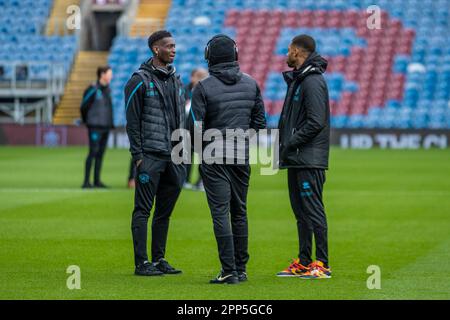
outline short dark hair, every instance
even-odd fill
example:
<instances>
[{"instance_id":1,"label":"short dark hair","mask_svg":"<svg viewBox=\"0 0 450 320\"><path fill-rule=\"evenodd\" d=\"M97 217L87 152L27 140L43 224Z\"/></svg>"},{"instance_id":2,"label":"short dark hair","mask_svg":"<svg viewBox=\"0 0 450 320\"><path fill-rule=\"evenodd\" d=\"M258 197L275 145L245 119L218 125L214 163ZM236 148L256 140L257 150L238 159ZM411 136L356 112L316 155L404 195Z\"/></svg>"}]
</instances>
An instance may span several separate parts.
<instances>
[{"instance_id":1,"label":"short dark hair","mask_svg":"<svg viewBox=\"0 0 450 320\"><path fill-rule=\"evenodd\" d=\"M158 30L150 35L148 39L148 46L152 52L154 52L153 51L152 47L154 43L164 38L171 37L172 37L172 35L169 31L165 30Z\"/></svg>"},{"instance_id":2,"label":"short dark hair","mask_svg":"<svg viewBox=\"0 0 450 320\"><path fill-rule=\"evenodd\" d=\"M106 73L109 70L111 70L111 67L108 65L104 66L99 66L97 69L97 79L100 79L102 74Z\"/></svg>"},{"instance_id":3,"label":"short dark hair","mask_svg":"<svg viewBox=\"0 0 450 320\"><path fill-rule=\"evenodd\" d=\"M309 53L311 53L315 51L316 49L316 43L314 39L310 36L303 34L301 35L299 35L293 38L292 43L294 45L298 47L303 49Z\"/></svg>"}]
</instances>

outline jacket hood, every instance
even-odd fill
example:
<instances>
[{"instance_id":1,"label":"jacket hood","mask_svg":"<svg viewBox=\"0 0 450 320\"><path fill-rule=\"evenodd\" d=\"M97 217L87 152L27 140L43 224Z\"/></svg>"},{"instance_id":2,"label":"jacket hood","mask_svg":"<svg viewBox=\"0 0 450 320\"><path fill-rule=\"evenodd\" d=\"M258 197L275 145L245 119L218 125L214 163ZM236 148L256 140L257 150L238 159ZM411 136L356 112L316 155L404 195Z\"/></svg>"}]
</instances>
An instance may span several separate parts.
<instances>
[{"instance_id":1,"label":"jacket hood","mask_svg":"<svg viewBox=\"0 0 450 320\"><path fill-rule=\"evenodd\" d=\"M174 66L172 65L168 65L167 68L155 67L153 64L153 60L152 58L143 63L142 63L139 69L147 71L154 74L159 77L163 79L168 78L175 74L176 70Z\"/></svg>"},{"instance_id":2,"label":"jacket hood","mask_svg":"<svg viewBox=\"0 0 450 320\"><path fill-rule=\"evenodd\" d=\"M242 73L239 66L238 62L226 62L224 63L217 64L209 67L209 73L217 78L224 83L228 85L232 85L238 82L242 77Z\"/></svg>"},{"instance_id":3,"label":"jacket hood","mask_svg":"<svg viewBox=\"0 0 450 320\"><path fill-rule=\"evenodd\" d=\"M316 52L312 52L309 56L305 61L301 67L297 70L288 71L283 73L284 79L289 85L294 79L303 78L310 74L316 73L317 74L321 74L325 73L328 65L328 61Z\"/></svg>"}]
</instances>

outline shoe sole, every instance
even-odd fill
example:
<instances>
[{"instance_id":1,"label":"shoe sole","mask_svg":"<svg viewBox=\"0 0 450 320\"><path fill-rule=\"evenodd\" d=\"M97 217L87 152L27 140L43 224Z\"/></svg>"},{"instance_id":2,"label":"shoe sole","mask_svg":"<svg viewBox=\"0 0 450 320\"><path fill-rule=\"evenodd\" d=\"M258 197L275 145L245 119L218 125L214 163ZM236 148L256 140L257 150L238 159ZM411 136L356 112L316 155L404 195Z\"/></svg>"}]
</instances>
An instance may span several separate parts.
<instances>
[{"instance_id":1,"label":"shoe sole","mask_svg":"<svg viewBox=\"0 0 450 320\"><path fill-rule=\"evenodd\" d=\"M299 278L303 280L317 280L326 279L330 279L333 277L330 275L324 275L326 276L316 277L310 277L300 276Z\"/></svg>"},{"instance_id":2,"label":"shoe sole","mask_svg":"<svg viewBox=\"0 0 450 320\"><path fill-rule=\"evenodd\" d=\"M134 275L139 276L145 276L143 277L147 276L151 276L149 277L154 276L164 276L164 273L158 274L146 274L134 273Z\"/></svg>"},{"instance_id":3,"label":"shoe sole","mask_svg":"<svg viewBox=\"0 0 450 320\"><path fill-rule=\"evenodd\" d=\"M212 280L208 283L212 284L216 284L219 285L224 284L228 284L232 285L235 284L239 284L239 280L237 279L235 280L228 280L221 282L215 282L215 280Z\"/></svg>"},{"instance_id":4,"label":"shoe sole","mask_svg":"<svg viewBox=\"0 0 450 320\"><path fill-rule=\"evenodd\" d=\"M278 274L275 276L282 278L298 277L301 277L301 275L290 274L289 276L289 274L283 275L278 275Z\"/></svg>"},{"instance_id":5,"label":"shoe sole","mask_svg":"<svg viewBox=\"0 0 450 320\"><path fill-rule=\"evenodd\" d=\"M182 271L178 272L170 273L164 273L162 274L169 275L177 275L182 274Z\"/></svg>"}]
</instances>

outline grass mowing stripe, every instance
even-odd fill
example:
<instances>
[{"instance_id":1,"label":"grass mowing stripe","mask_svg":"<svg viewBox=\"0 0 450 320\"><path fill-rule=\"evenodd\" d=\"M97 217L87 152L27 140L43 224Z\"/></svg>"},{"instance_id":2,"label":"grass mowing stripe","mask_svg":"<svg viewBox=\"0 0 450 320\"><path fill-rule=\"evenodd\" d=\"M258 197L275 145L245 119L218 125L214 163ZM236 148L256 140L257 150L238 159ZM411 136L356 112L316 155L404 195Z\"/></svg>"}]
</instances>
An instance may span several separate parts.
<instances>
[{"instance_id":1,"label":"grass mowing stripe","mask_svg":"<svg viewBox=\"0 0 450 320\"><path fill-rule=\"evenodd\" d=\"M352 195L363 196L382 196L394 194L397 196L450 196L450 191L434 190L412 191L405 191L391 190L387 191L373 190L344 190L325 190L323 194L342 194L351 193ZM52 188L0 188L0 192L11 193L39 193L43 192L60 193L93 193L126 192L130 193L135 192L124 187L122 188L96 189L85 190L78 188L64 188L60 189ZM272 192L285 193L287 190L268 189L263 192ZM185 190L182 192L198 193L197 191Z\"/></svg>"}]
</instances>

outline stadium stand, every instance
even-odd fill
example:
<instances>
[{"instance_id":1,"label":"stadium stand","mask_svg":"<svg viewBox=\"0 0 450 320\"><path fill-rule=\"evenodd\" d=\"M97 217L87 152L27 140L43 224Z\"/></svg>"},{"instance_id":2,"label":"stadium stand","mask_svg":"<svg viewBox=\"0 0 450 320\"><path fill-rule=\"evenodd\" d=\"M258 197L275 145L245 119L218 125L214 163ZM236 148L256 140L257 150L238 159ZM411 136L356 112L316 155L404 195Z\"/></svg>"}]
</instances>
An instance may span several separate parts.
<instances>
[{"instance_id":1,"label":"stadium stand","mask_svg":"<svg viewBox=\"0 0 450 320\"><path fill-rule=\"evenodd\" d=\"M0 47L0 61L7 62L17 62L26 63L28 60L32 62L29 75L31 79L45 79L50 77L49 68L49 63L58 63L63 65L66 73L70 68L76 48L75 36L46 36L41 34L48 18L52 4L52 0L0 0L0 41L2 44ZM4 80L10 79L13 73L11 64L6 64L5 69Z\"/></svg>"},{"instance_id":2,"label":"stadium stand","mask_svg":"<svg viewBox=\"0 0 450 320\"><path fill-rule=\"evenodd\" d=\"M177 42L177 56L175 64L184 81L188 81L190 71L197 66L205 66L203 59L203 50L209 38L216 33L224 33L236 37L240 52L240 62L243 70L255 77L264 91L268 123L273 128L277 124L285 92L285 85L279 72L287 69L284 62L287 45L293 36L300 33L312 34L318 41L318 51L330 60L327 76L332 104L332 126L338 128L450 128L450 26L449 22L450 0L224 0L173 0L164 26L173 33ZM116 125L123 125L125 121L123 107L123 87L130 75L149 55L145 38L120 36L115 39L109 58L115 72L113 83L113 97L116 113ZM381 30L368 30L366 22L370 14L365 10L372 5L379 5L382 9Z\"/></svg>"},{"instance_id":3,"label":"stadium stand","mask_svg":"<svg viewBox=\"0 0 450 320\"><path fill-rule=\"evenodd\" d=\"M53 100L58 98L63 92L63 84L72 66L74 55L77 49L77 43L75 35L46 35L46 25L54 2L50 0L0 0L0 68L2 72L0 76L0 95L4 101L2 110L8 114L8 99L15 99L16 103L28 98L46 100L47 110L46 123L51 121ZM14 121L24 121L18 119Z\"/></svg>"}]
</instances>

